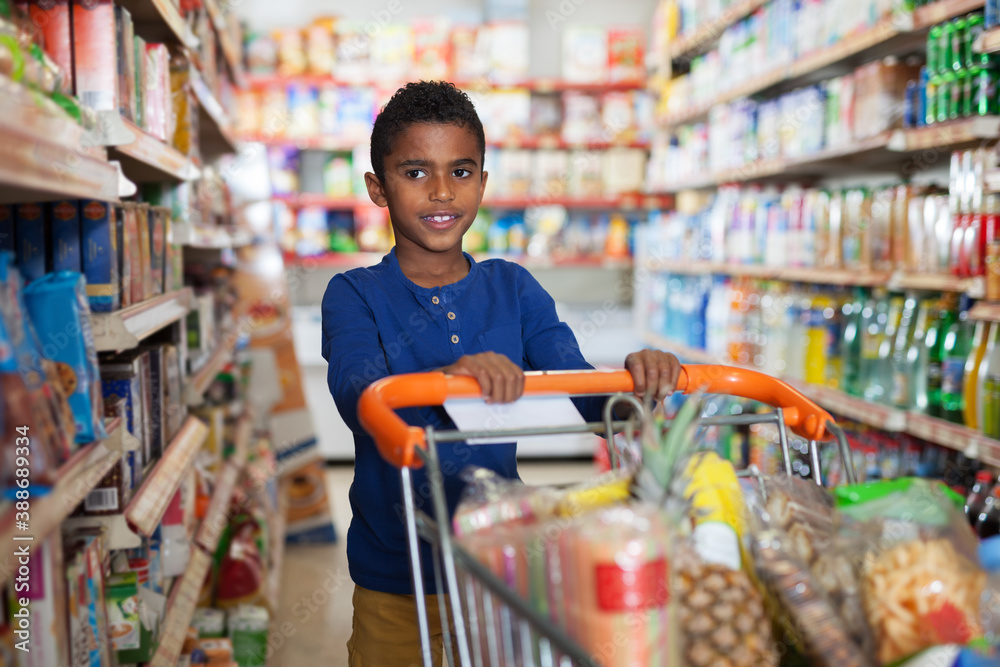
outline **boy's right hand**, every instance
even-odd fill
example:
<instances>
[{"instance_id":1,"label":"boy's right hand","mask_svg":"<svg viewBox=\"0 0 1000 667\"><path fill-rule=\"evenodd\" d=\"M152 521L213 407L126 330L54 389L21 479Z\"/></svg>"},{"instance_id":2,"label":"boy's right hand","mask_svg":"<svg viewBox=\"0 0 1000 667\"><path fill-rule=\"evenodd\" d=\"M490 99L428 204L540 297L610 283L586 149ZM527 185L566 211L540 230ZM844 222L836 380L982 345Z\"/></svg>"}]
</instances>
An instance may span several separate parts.
<instances>
[{"instance_id":1,"label":"boy's right hand","mask_svg":"<svg viewBox=\"0 0 1000 667\"><path fill-rule=\"evenodd\" d=\"M483 353L463 356L451 365L441 368L442 372L453 375L464 375L474 377L480 385L483 397L487 403L510 403L520 398L524 390L524 371L504 355L492 352Z\"/></svg>"}]
</instances>

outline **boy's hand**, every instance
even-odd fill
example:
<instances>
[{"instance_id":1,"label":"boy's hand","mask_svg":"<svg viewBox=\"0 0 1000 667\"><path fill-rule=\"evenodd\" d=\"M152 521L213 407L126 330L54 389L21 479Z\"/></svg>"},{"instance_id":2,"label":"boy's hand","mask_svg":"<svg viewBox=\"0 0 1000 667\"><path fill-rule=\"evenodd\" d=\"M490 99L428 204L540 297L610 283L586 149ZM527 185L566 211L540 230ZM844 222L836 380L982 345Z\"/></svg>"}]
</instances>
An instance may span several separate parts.
<instances>
[{"instance_id":1,"label":"boy's hand","mask_svg":"<svg viewBox=\"0 0 1000 667\"><path fill-rule=\"evenodd\" d=\"M462 356L454 363L439 370L447 374L472 376L477 380L481 388L483 396L487 403L510 403L520 398L524 390L524 371L506 356L492 352Z\"/></svg>"},{"instance_id":2,"label":"boy's hand","mask_svg":"<svg viewBox=\"0 0 1000 667\"><path fill-rule=\"evenodd\" d=\"M635 395L641 398L649 393L657 400L661 401L674 391L680 372L681 364L673 354L657 350L647 349L627 355L625 362L625 368L630 371L633 378Z\"/></svg>"}]
</instances>

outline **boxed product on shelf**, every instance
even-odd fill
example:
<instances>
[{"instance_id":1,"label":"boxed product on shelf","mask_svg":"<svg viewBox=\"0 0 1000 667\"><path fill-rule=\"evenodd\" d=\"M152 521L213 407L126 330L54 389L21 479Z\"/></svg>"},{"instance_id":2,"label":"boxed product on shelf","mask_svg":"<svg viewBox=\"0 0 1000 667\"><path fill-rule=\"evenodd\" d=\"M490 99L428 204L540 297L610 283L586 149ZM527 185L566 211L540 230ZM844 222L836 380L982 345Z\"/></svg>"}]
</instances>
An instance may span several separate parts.
<instances>
[{"instance_id":1,"label":"boxed product on shelf","mask_svg":"<svg viewBox=\"0 0 1000 667\"><path fill-rule=\"evenodd\" d=\"M32 22L41 33L41 42L44 46L45 52L59 67L67 77L72 77L73 45L71 25L72 2L47 3L42 0L30 0L29 5L29 14ZM67 90L73 86L66 86Z\"/></svg>"},{"instance_id":2,"label":"boxed product on shelf","mask_svg":"<svg viewBox=\"0 0 1000 667\"><path fill-rule=\"evenodd\" d=\"M113 403L124 399L127 419L125 426L133 436L139 440L140 448L135 452L129 452L129 458L133 482L137 485L142 482L144 470L153 460L152 455L151 393L149 373L149 356L146 350L133 350L117 355L101 355L100 360L100 371L104 400Z\"/></svg>"},{"instance_id":3,"label":"boxed product on shelf","mask_svg":"<svg viewBox=\"0 0 1000 667\"><path fill-rule=\"evenodd\" d=\"M414 33L412 25L398 24L388 24L371 36L370 57L370 77L376 81L396 82L404 80L409 77L414 61Z\"/></svg>"},{"instance_id":4,"label":"boxed product on shelf","mask_svg":"<svg viewBox=\"0 0 1000 667\"><path fill-rule=\"evenodd\" d=\"M451 54L451 77L458 81L474 81L488 75L490 69L489 34L489 27L484 25L478 25L457 24L452 29L450 38Z\"/></svg>"},{"instance_id":5,"label":"boxed product on shelf","mask_svg":"<svg viewBox=\"0 0 1000 667\"><path fill-rule=\"evenodd\" d=\"M115 218L115 210L112 204L93 200L81 200L82 230L83 268L87 281L87 292L92 312L108 312L116 310L120 307L121 299L117 261L117 224Z\"/></svg>"},{"instance_id":6,"label":"boxed product on shelf","mask_svg":"<svg viewBox=\"0 0 1000 667\"><path fill-rule=\"evenodd\" d=\"M19 665L26 667L47 667L53 665L69 664L69 640L65 620L67 616L66 589L63 544L57 531L46 540L34 546L31 550L30 562L27 566L28 580L10 597L12 618L30 618L31 630L27 644L29 649L19 656Z\"/></svg>"},{"instance_id":7,"label":"boxed product on shelf","mask_svg":"<svg viewBox=\"0 0 1000 667\"><path fill-rule=\"evenodd\" d=\"M49 244L42 204L33 203L19 204L15 210L15 234L17 241L17 261L18 267L26 283L41 278L47 271L46 255Z\"/></svg>"},{"instance_id":8,"label":"boxed product on shelf","mask_svg":"<svg viewBox=\"0 0 1000 667\"><path fill-rule=\"evenodd\" d=\"M66 571L69 606L69 627L72 664L102 665L111 664L110 626L106 606L106 585L108 549L104 531L97 529L76 529L64 535Z\"/></svg>"},{"instance_id":9,"label":"boxed product on shelf","mask_svg":"<svg viewBox=\"0 0 1000 667\"><path fill-rule=\"evenodd\" d=\"M83 105L98 111L119 110L119 95L117 57L117 38L115 6L111 0L96 0L92 2L73 0L72 6L73 26L73 54L74 90Z\"/></svg>"},{"instance_id":10,"label":"boxed product on shelf","mask_svg":"<svg viewBox=\"0 0 1000 667\"><path fill-rule=\"evenodd\" d=\"M641 81L645 74L645 54L644 50L645 30L639 27L610 27L607 34L608 70L608 80L612 82L632 82Z\"/></svg>"},{"instance_id":11,"label":"boxed product on shelf","mask_svg":"<svg viewBox=\"0 0 1000 667\"><path fill-rule=\"evenodd\" d=\"M609 47L609 32L604 26L594 25L567 25L563 32L562 39L562 76L565 80L580 83L598 83L608 80L611 61Z\"/></svg>"},{"instance_id":12,"label":"boxed product on shelf","mask_svg":"<svg viewBox=\"0 0 1000 667\"><path fill-rule=\"evenodd\" d=\"M518 83L528 78L530 45L528 23L519 21L502 21L489 24L490 69L489 78L492 82L506 85Z\"/></svg>"},{"instance_id":13,"label":"boxed product on shelf","mask_svg":"<svg viewBox=\"0 0 1000 667\"><path fill-rule=\"evenodd\" d=\"M443 17L416 18L412 23L414 35L414 65L413 78L420 80L443 80L448 78L451 67L451 24L449 20Z\"/></svg>"},{"instance_id":14,"label":"boxed product on shelf","mask_svg":"<svg viewBox=\"0 0 1000 667\"><path fill-rule=\"evenodd\" d=\"M52 271L71 271L80 272L82 268L81 245L81 218L78 203L72 200L51 202L46 205L46 211L50 228Z\"/></svg>"}]
</instances>

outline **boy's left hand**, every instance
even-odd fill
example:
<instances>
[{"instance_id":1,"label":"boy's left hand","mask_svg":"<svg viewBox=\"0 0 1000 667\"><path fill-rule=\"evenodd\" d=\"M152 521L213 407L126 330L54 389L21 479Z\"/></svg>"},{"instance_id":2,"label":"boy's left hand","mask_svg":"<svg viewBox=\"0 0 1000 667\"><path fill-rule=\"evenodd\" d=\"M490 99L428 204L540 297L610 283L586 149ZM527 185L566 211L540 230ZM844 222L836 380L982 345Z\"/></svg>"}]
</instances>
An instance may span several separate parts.
<instances>
[{"instance_id":1,"label":"boy's left hand","mask_svg":"<svg viewBox=\"0 0 1000 667\"><path fill-rule=\"evenodd\" d=\"M662 401L675 390L681 367L679 360L673 354L653 349L645 349L628 355L625 360L625 368L630 371L633 378L635 395L641 398L650 393L657 400Z\"/></svg>"}]
</instances>

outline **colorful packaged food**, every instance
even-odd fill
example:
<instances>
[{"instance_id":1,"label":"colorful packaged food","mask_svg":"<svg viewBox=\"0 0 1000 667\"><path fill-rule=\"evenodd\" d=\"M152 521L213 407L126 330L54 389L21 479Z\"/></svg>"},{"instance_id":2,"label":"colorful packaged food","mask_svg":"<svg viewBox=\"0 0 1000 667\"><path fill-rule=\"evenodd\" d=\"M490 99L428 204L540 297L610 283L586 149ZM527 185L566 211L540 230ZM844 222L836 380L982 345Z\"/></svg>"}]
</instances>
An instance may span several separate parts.
<instances>
[{"instance_id":1,"label":"colorful packaged food","mask_svg":"<svg viewBox=\"0 0 1000 667\"><path fill-rule=\"evenodd\" d=\"M790 641L815 664L842 667L848 665L871 666L874 646L871 632L864 617L856 562L834 548L836 529L832 498L811 481L774 474L765 480L766 504L752 512L754 531L751 546L757 575L781 608L779 627Z\"/></svg>"},{"instance_id":2,"label":"colorful packaged food","mask_svg":"<svg viewBox=\"0 0 1000 667\"><path fill-rule=\"evenodd\" d=\"M227 615L225 611L208 607L203 607L195 610L195 613L192 619L191 624L197 631L198 638L202 639L215 638L220 638L226 636L226 621Z\"/></svg>"},{"instance_id":3,"label":"colorful packaged food","mask_svg":"<svg viewBox=\"0 0 1000 667\"><path fill-rule=\"evenodd\" d=\"M34 547L27 568L28 578L18 595L11 595L11 614L19 616L23 609L27 609L29 618L38 625L32 627L29 644L30 650L19 654L19 667L46 667L69 664L67 628L65 622L67 612L66 605L66 583L64 578L63 551L60 533L56 532L44 542ZM28 605L22 605L20 601L25 601Z\"/></svg>"},{"instance_id":4,"label":"colorful packaged food","mask_svg":"<svg viewBox=\"0 0 1000 667\"><path fill-rule=\"evenodd\" d=\"M233 647L234 660L239 663L240 667L265 667L267 663L268 645L268 633L270 621L270 615L267 609L263 607L247 605L242 605L228 611L227 618L228 635Z\"/></svg>"},{"instance_id":5,"label":"colorful packaged food","mask_svg":"<svg viewBox=\"0 0 1000 667\"><path fill-rule=\"evenodd\" d=\"M106 602L108 617L110 636L114 650L119 652L137 649L141 646L139 608L140 604L139 597L137 576L135 572L111 574L107 581L107 595Z\"/></svg>"},{"instance_id":6,"label":"colorful packaged food","mask_svg":"<svg viewBox=\"0 0 1000 667\"><path fill-rule=\"evenodd\" d=\"M73 46L71 33L70 0L31 0L29 4L29 11L32 22L40 30L45 51L60 69L68 76L72 75Z\"/></svg>"},{"instance_id":7,"label":"colorful packaged food","mask_svg":"<svg viewBox=\"0 0 1000 667\"><path fill-rule=\"evenodd\" d=\"M75 438L77 443L87 443L108 437L102 422L104 411L97 360L90 320L90 310L85 294L85 283L81 274L73 272L60 272L46 275L25 288L24 294L28 313L42 344L42 354L57 364L59 378L68 396L75 423Z\"/></svg>"},{"instance_id":8,"label":"colorful packaged food","mask_svg":"<svg viewBox=\"0 0 1000 667\"><path fill-rule=\"evenodd\" d=\"M608 49L609 45L608 33L606 27L594 25L572 25L566 27L563 33L562 64L562 77L568 81L580 83L595 83L607 81L609 65L611 61ZM627 54L623 52L620 57L625 61Z\"/></svg>"},{"instance_id":9,"label":"colorful packaged food","mask_svg":"<svg viewBox=\"0 0 1000 667\"><path fill-rule=\"evenodd\" d=\"M120 308L120 291L117 261L117 226L114 207L110 203L93 200L81 200L83 268L87 283L87 293L92 312L110 312Z\"/></svg>"},{"instance_id":10,"label":"colorful packaged food","mask_svg":"<svg viewBox=\"0 0 1000 667\"><path fill-rule=\"evenodd\" d=\"M948 643L964 644L981 636L980 599L986 587L987 576L978 563L976 540L962 512L963 500L938 482L914 478L898 479L836 488L838 509L851 520L842 531L854 549L862 551L861 582L867 618L875 635L879 662L886 664L905 658L925 648Z\"/></svg>"},{"instance_id":11,"label":"colorful packaged food","mask_svg":"<svg viewBox=\"0 0 1000 667\"><path fill-rule=\"evenodd\" d=\"M73 32L74 90L83 105L96 111L117 110L119 105L116 36L115 6L112 0L73 0Z\"/></svg>"}]
</instances>

